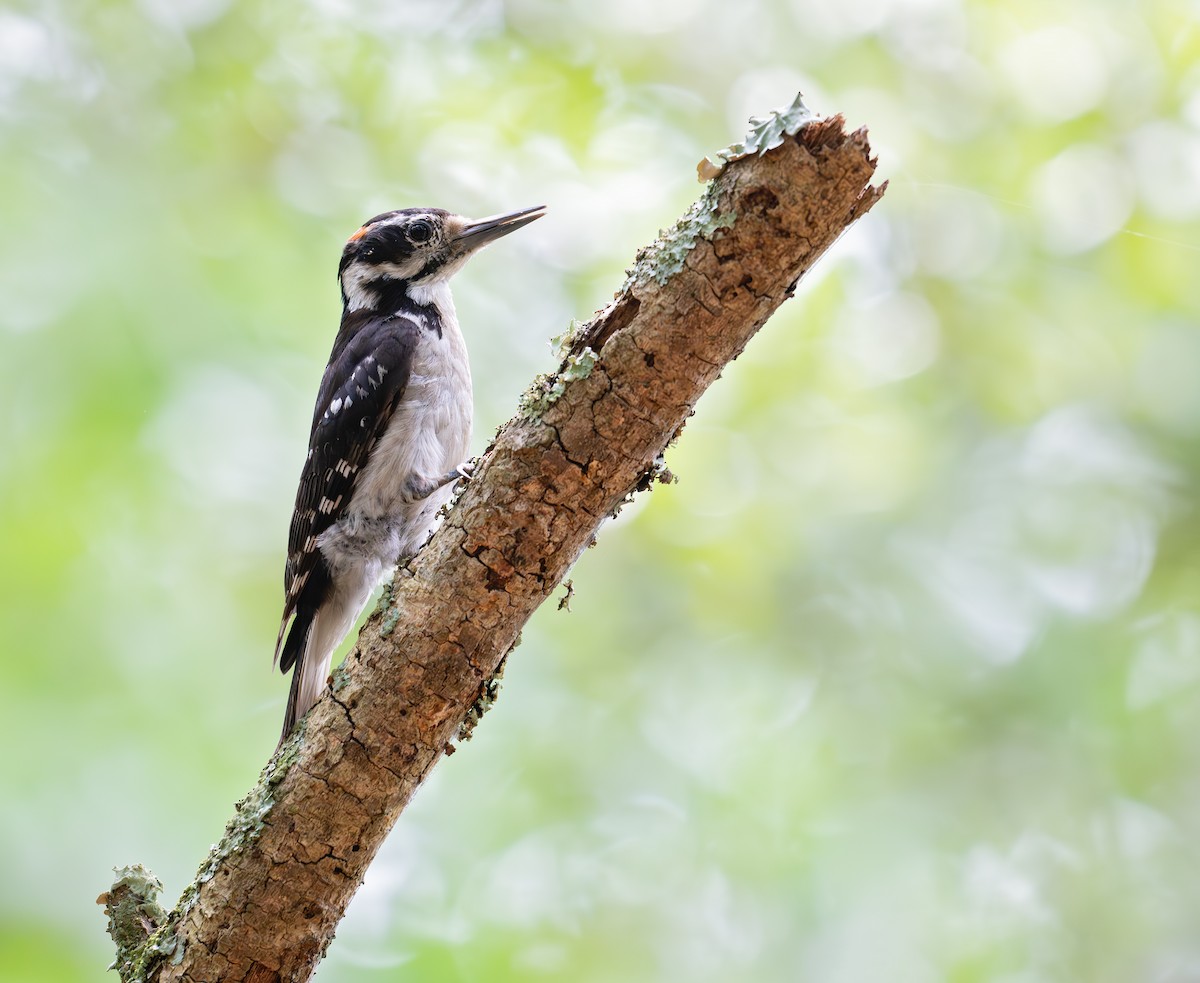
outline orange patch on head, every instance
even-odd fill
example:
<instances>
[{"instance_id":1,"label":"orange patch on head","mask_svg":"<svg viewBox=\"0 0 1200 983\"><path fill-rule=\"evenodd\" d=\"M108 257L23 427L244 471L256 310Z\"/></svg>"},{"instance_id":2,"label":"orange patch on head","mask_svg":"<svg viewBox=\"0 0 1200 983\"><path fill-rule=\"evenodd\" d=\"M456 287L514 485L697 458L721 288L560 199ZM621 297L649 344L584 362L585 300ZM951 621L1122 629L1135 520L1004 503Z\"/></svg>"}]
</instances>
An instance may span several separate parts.
<instances>
[{"instance_id":1,"label":"orange patch on head","mask_svg":"<svg viewBox=\"0 0 1200 983\"><path fill-rule=\"evenodd\" d=\"M369 226L364 225L349 237L349 241L353 242L361 239L367 234Z\"/></svg>"}]
</instances>

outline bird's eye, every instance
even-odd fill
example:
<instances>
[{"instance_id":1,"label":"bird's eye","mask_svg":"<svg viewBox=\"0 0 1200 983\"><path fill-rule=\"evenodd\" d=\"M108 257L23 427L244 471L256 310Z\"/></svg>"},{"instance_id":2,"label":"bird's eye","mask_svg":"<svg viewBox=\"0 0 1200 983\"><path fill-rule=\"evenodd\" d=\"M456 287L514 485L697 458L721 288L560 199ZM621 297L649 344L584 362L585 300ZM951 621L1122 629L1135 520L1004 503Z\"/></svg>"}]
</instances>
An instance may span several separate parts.
<instances>
[{"instance_id":1,"label":"bird's eye","mask_svg":"<svg viewBox=\"0 0 1200 983\"><path fill-rule=\"evenodd\" d=\"M409 240L415 243L423 243L427 242L432 238L434 230L432 224L424 220L417 220L410 224L407 229L407 236Z\"/></svg>"}]
</instances>

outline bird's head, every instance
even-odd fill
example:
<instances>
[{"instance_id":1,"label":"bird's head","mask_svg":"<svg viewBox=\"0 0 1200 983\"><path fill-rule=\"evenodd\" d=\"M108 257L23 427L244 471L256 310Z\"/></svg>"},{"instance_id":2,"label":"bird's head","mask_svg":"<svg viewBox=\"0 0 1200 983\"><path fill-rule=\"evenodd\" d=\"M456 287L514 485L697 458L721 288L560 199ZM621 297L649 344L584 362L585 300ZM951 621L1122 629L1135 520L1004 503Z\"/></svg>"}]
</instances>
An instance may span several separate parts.
<instances>
[{"instance_id":1,"label":"bird's head","mask_svg":"<svg viewBox=\"0 0 1200 983\"><path fill-rule=\"evenodd\" d=\"M378 309L392 292L399 290L413 294L427 291L453 276L473 253L489 243L541 217L545 206L536 206L515 212L474 220L439 209L413 208L387 212L370 219L349 238L343 251L339 271L343 300L347 310L366 308Z\"/></svg>"}]
</instances>

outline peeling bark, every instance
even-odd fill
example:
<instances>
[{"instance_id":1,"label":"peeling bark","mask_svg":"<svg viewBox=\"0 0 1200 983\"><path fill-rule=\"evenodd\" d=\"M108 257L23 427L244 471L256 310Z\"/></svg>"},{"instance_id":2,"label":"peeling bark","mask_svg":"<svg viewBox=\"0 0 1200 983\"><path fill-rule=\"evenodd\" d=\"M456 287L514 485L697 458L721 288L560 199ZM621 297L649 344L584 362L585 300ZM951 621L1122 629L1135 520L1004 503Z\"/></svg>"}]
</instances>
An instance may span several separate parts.
<instances>
[{"instance_id":1,"label":"peeling bark","mask_svg":"<svg viewBox=\"0 0 1200 983\"><path fill-rule=\"evenodd\" d=\"M840 117L808 123L774 150L731 162L685 218L642 254L612 303L567 339L559 372L534 383L519 415L502 429L442 527L388 591L326 695L269 764L193 882L164 923L140 901L118 906L116 889L103 896L126 953L141 934L142 951L119 960L122 980L307 981L374 856L408 800L467 720L485 710L491 682L531 614L551 593L604 521L633 492L662 477L661 456L705 391L836 238L879 199L885 188L869 184L875 168L864 130L846 134Z\"/></svg>"}]
</instances>

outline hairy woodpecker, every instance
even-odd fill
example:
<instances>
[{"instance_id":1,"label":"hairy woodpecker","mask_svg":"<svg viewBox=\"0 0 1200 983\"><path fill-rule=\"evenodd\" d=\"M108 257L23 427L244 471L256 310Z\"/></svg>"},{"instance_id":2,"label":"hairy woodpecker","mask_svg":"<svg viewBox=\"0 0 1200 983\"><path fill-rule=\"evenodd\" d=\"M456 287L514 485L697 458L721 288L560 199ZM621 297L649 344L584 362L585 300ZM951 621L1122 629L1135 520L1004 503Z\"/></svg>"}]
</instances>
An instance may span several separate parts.
<instances>
[{"instance_id":1,"label":"hairy woodpecker","mask_svg":"<svg viewBox=\"0 0 1200 983\"><path fill-rule=\"evenodd\" d=\"M449 280L479 248L543 216L544 205L476 221L433 208L404 209L376 215L355 232L346 243L338 269L344 313L317 395L308 450L290 526L283 615L274 656L284 674L294 667L281 742L319 697L328 675L332 654L353 625L380 579L425 543L455 480L463 477L472 421L472 388L468 358L449 289Z\"/></svg>"}]
</instances>

